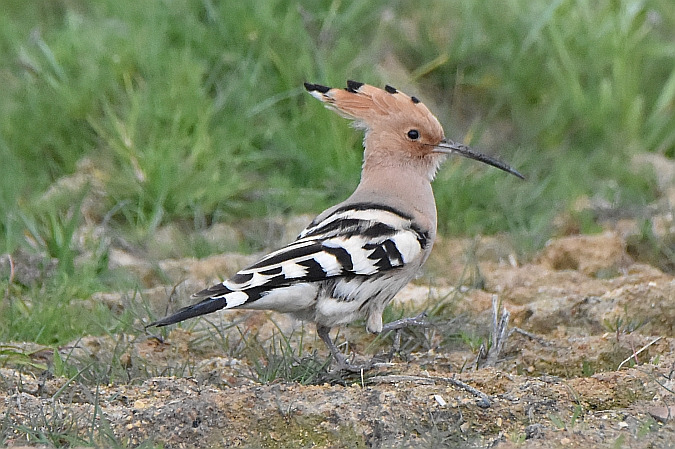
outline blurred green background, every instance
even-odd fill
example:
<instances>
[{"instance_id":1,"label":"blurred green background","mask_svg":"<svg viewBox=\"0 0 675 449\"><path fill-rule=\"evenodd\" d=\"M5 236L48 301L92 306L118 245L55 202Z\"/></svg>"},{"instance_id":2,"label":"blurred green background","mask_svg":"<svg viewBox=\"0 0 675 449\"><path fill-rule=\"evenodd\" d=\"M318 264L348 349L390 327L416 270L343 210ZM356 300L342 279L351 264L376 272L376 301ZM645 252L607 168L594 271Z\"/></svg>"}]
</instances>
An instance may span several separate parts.
<instances>
[{"instance_id":1,"label":"blurred green background","mask_svg":"<svg viewBox=\"0 0 675 449\"><path fill-rule=\"evenodd\" d=\"M107 268L107 252L112 240L94 234L92 257L79 261L78 229L89 224L140 246L161 227L174 223L187 232L221 222L317 212L349 195L359 180L362 135L303 91L303 81L342 87L348 78L380 86L387 82L425 102L444 124L447 136L507 161L528 177L525 182L473 161L450 159L435 181L440 231L446 235L509 233L523 255L530 254L559 231L554 218L571 214L575 231L598 231L597 217L575 212L574 203L584 197L620 214L640 210L659 196L652 172L637 169L632 157L645 152L675 158L675 10L671 0L573 0L291 1L260 2L85 0L1 1L0 30L0 253L35 252L56 259L58 275L31 285L13 285L4 266L1 279L6 292L0 336L58 341L92 330L84 319L64 334L46 330L38 304L10 298L87 298L93 291L121 289L121 285ZM205 256L215 250L197 244L174 255ZM65 322L63 306L58 304L43 306ZM33 316L41 319L37 329L26 324Z\"/></svg>"}]
</instances>

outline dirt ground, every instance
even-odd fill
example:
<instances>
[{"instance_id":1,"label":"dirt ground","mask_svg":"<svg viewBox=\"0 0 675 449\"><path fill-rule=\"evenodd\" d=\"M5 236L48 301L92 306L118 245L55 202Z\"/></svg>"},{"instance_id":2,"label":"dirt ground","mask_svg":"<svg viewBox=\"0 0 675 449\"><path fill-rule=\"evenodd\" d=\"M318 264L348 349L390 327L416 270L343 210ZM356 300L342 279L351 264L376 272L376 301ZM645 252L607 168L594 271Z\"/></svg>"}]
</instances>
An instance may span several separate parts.
<instances>
[{"instance_id":1,"label":"dirt ground","mask_svg":"<svg viewBox=\"0 0 675 449\"><path fill-rule=\"evenodd\" d=\"M79 445L66 437L96 432L100 446L162 445L167 448L255 447L274 448L408 448L458 447L537 448L586 447L675 448L675 277L630 255L629 233L615 225L613 230L593 236L571 236L554 239L530 262L521 264L503 238L441 240L435 248L424 277L398 294L396 310L429 311L432 327L402 333L400 353L371 371L349 375L321 372L311 386L278 378L261 383L260 373L269 373L278 347L304 348L296 354L293 370L312 370L329 356L310 325L302 325L282 316L263 312L233 311L170 332L85 338L60 349L61 358L122 367L128 377L97 386L70 372L59 377L9 364L0 370L0 413L6 446L29 444L26 435L51 435L52 446ZM114 308L137 307L142 298L147 309L161 316L172 292L172 309L187 301L188 293L252 260L249 256L226 255L197 260L163 260L158 267L119 250L110 261L136 273L148 287L141 294L103 294L91 299ZM375 339L358 324L340 330L337 340L359 359L390 349L392 338ZM510 316L508 330L498 346L493 327L493 299L499 299ZM15 347L51 367L57 362L51 349L24 343L10 343L3 348ZM257 368L241 348L254 340L266 348L267 356ZM483 399L456 383L457 379L487 395ZM482 358L480 347L492 338L492 351ZM150 318L139 316L139 328Z\"/></svg>"}]
</instances>

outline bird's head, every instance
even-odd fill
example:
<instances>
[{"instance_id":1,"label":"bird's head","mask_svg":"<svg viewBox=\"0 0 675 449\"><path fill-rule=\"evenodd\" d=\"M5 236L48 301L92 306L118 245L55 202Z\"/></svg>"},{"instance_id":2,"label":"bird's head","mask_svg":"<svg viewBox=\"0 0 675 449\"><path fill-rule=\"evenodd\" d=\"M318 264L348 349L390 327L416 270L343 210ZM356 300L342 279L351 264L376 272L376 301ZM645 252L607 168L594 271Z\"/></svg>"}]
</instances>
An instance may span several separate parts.
<instances>
[{"instance_id":1,"label":"bird's head","mask_svg":"<svg viewBox=\"0 0 675 449\"><path fill-rule=\"evenodd\" d=\"M344 117L353 120L356 128L365 129L364 148L365 146L364 166L399 166L405 164L423 167L430 179L434 176L439 165L446 155L454 153L489 164L522 178L524 177L508 165L486 155L473 151L468 147L446 139L441 125L437 119L419 99L407 95L388 85L383 89L354 81L348 81L345 89L331 88L318 84L304 83L308 92Z\"/></svg>"}]
</instances>

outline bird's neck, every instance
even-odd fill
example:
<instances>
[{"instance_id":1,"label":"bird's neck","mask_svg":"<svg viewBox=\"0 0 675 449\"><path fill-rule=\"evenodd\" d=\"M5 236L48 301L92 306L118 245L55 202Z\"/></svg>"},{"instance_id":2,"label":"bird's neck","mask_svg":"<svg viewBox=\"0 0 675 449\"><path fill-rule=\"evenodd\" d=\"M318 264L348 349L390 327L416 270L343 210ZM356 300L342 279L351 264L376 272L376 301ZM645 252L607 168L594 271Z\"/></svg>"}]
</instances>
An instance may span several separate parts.
<instances>
[{"instance_id":1,"label":"bird's neck","mask_svg":"<svg viewBox=\"0 0 675 449\"><path fill-rule=\"evenodd\" d=\"M424 221L423 226L435 234L436 226L436 207L433 192L430 181L426 176L420 176L419 166L406 165L394 167L379 165L371 167L364 163L361 180L357 188L350 198L352 201L369 202L376 199L382 201L407 213L411 213L419 220Z\"/></svg>"},{"instance_id":2,"label":"bird's neck","mask_svg":"<svg viewBox=\"0 0 675 449\"><path fill-rule=\"evenodd\" d=\"M387 172L396 176L397 173L404 174L411 177L420 178L429 183L434 179L440 165L445 159L445 155L439 154L429 154L423 157L414 157L402 151L387 151L385 150L371 151L367 146L364 153L364 161L362 169L362 176L366 176L371 173L376 174Z\"/></svg>"}]
</instances>

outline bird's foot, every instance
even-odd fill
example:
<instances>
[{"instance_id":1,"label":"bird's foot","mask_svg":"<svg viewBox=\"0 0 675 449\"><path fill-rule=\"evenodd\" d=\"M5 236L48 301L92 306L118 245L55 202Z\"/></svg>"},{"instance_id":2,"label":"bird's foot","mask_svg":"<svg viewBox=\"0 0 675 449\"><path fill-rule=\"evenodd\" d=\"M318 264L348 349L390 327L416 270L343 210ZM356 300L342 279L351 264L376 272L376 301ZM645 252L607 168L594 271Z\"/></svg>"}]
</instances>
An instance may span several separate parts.
<instances>
[{"instance_id":1,"label":"bird's foot","mask_svg":"<svg viewBox=\"0 0 675 449\"><path fill-rule=\"evenodd\" d=\"M329 335L330 328L323 326L317 325L317 333L324 342L330 351L333 358L336 363L335 371L361 372L370 369L372 366L372 362L361 365L352 364L348 361L346 356L340 351L332 340Z\"/></svg>"},{"instance_id":2,"label":"bird's foot","mask_svg":"<svg viewBox=\"0 0 675 449\"><path fill-rule=\"evenodd\" d=\"M335 371L344 371L357 373L367 371L371 369L375 366L375 359L371 359L371 360L363 364L354 364L348 361L346 356L342 353L332 354L334 358L336 362Z\"/></svg>"},{"instance_id":3,"label":"bird's foot","mask_svg":"<svg viewBox=\"0 0 675 449\"><path fill-rule=\"evenodd\" d=\"M381 333L392 332L396 332L394 343L390 352L386 355L384 364L381 357L375 357L363 364L357 364L351 363L348 359L336 346L329 335L330 328L322 326L317 326L317 332L319 336L324 342L330 351L335 363L335 371L360 372L366 371L379 366L387 365L396 353L400 351L400 330L414 326L428 327L432 324L426 319L427 314L424 312L414 317L405 318L388 323L383 326Z\"/></svg>"}]
</instances>

